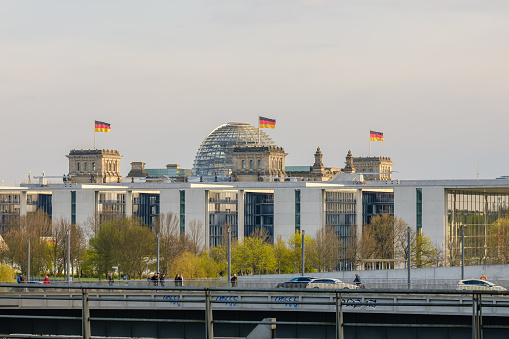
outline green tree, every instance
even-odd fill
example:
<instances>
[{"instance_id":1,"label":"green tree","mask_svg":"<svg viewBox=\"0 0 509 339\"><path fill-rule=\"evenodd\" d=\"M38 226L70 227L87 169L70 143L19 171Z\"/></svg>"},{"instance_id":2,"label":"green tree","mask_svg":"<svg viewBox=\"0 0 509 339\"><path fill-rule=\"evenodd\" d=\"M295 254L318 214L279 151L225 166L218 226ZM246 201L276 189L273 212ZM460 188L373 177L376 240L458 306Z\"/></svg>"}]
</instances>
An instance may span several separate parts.
<instances>
[{"instance_id":1,"label":"green tree","mask_svg":"<svg viewBox=\"0 0 509 339\"><path fill-rule=\"evenodd\" d=\"M288 273L293 273L293 263L291 259L291 252L288 248L285 241L284 243L281 236L279 236L273 246L274 250L275 259L277 264L276 272L281 274Z\"/></svg>"},{"instance_id":2,"label":"green tree","mask_svg":"<svg viewBox=\"0 0 509 339\"><path fill-rule=\"evenodd\" d=\"M0 264L0 282L4 283L7 282L13 282L17 281L14 279L15 273L16 275L15 270L12 266L4 264Z\"/></svg>"},{"instance_id":3,"label":"green tree","mask_svg":"<svg viewBox=\"0 0 509 339\"><path fill-rule=\"evenodd\" d=\"M287 244L290 254L289 259L292 266L292 273L301 272L302 262L302 246L301 248L302 240L302 236L300 232L296 232L287 240ZM305 272L311 272L315 270L315 266L313 266L312 260L306 260L306 258L313 258L312 254L314 243L313 239L309 235L305 235Z\"/></svg>"},{"instance_id":4,"label":"green tree","mask_svg":"<svg viewBox=\"0 0 509 339\"><path fill-rule=\"evenodd\" d=\"M505 217L497 220L489 227L488 240L488 255L490 259L490 263L495 264L505 264L509 263L509 218Z\"/></svg>"},{"instance_id":5,"label":"green tree","mask_svg":"<svg viewBox=\"0 0 509 339\"><path fill-rule=\"evenodd\" d=\"M424 267L430 267L437 266L440 256L440 252L438 248L432 243L430 238L422 233L423 232L418 232L415 237L413 242L411 245L411 250L412 256L411 260L414 266L419 268Z\"/></svg>"},{"instance_id":6,"label":"green tree","mask_svg":"<svg viewBox=\"0 0 509 339\"><path fill-rule=\"evenodd\" d=\"M90 248L93 254L92 259L98 273L102 275L112 271L112 267L118 266L120 274L128 274L132 276L140 276L146 267L147 257L153 257L155 253L156 243L155 235L145 226L140 225L139 221L133 218L129 219L126 218L122 219L113 219L102 225L96 233L96 236L90 239Z\"/></svg>"}]
</instances>

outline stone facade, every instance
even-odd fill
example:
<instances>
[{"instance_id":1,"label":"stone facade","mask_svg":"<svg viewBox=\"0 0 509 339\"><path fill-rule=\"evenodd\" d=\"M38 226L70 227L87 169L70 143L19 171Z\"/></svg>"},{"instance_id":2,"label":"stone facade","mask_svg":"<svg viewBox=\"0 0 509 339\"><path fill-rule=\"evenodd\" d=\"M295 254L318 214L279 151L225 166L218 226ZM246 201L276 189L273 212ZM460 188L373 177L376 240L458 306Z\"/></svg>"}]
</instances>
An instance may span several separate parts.
<instances>
[{"instance_id":1,"label":"stone facade","mask_svg":"<svg viewBox=\"0 0 509 339\"><path fill-rule=\"evenodd\" d=\"M281 181L287 176L285 172L285 158L287 154L282 147L272 146L251 146L249 147L237 147L232 151L233 163L233 169L232 176L235 181L263 181L270 177L272 180Z\"/></svg>"},{"instance_id":2,"label":"stone facade","mask_svg":"<svg viewBox=\"0 0 509 339\"><path fill-rule=\"evenodd\" d=\"M353 159L353 165L357 173L363 173L365 180L392 180L392 167L394 164L389 157L358 157Z\"/></svg>"},{"instance_id":3,"label":"stone facade","mask_svg":"<svg viewBox=\"0 0 509 339\"><path fill-rule=\"evenodd\" d=\"M120 160L122 157L117 150L104 150L91 149L87 150L71 150L69 154L65 156L69 159L69 172L70 182L77 183L110 183L119 182L123 179L120 173Z\"/></svg>"}]
</instances>

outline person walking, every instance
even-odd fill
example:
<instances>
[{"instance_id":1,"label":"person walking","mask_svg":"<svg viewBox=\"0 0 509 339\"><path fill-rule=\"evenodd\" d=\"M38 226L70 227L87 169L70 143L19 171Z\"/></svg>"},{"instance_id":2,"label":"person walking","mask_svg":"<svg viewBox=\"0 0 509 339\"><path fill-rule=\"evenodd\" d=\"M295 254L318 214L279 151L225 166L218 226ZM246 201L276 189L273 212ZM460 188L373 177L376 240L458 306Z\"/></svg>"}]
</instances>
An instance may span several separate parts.
<instances>
[{"instance_id":1,"label":"person walking","mask_svg":"<svg viewBox=\"0 0 509 339\"><path fill-rule=\"evenodd\" d=\"M355 274L355 278L353 282L355 285L360 286L361 284L361 280L359 275L357 274Z\"/></svg>"},{"instance_id":2,"label":"person walking","mask_svg":"<svg viewBox=\"0 0 509 339\"><path fill-rule=\"evenodd\" d=\"M108 280L109 285L113 285L113 274L111 273L109 273Z\"/></svg>"},{"instance_id":3,"label":"person walking","mask_svg":"<svg viewBox=\"0 0 509 339\"><path fill-rule=\"evenodd\" d=\"M46 275L43 281L43 284L50 284L50 281L47 275Z\"/></svg>"},{"instance_id":4,"label":"person walking","mask_svg":"<svg viewBox=\"0 0 509 339\"><path fill-rule=\"evenodd\" d=\"M175 286L179 286L179 274L177 273L174 279L174 284Z\"/></svg>"},{"instance_id":5,"label":"person walking","mask_svg":"<svg viewBox=\"0 0 509 339\"><path fill-rule=\"evenodd\" d=\"M235 273L231 278L231 287L236 287L237 285L237 276Z\"/></svg>"},{"instance_id":6,"label":"person walking","mask_svg":"<svg viewBox=\"0 0 509 339\"><path fill-rule=\"evenodd\" d=\"M161 286L164 286L165 274L161 274L159 277L159 281Z\"/></svg>"}]
</instances>

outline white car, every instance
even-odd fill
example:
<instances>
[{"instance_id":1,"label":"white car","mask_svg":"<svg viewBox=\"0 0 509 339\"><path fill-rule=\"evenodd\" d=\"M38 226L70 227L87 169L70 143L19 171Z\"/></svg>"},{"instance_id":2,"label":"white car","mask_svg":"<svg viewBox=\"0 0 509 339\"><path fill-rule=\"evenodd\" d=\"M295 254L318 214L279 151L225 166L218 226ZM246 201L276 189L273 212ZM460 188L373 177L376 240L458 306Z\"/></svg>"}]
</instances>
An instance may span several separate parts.
<instances>
[{"instance_id":1,"label":"white car","mask_svg":"<svg viewBox=\"0 0 509 339\"><path fill-rule=\"evenodd\" d=\"M459 281L456 289L459 290L481 290L502 291L506 291L507 289L503 287L490 282L485 280L477 279L465 279L467 280L463 280Z\"/></svg>"},{"instance_id":2,"label":"white car","mask_svg":"<svg viewBox=\"0 0 509 339\"><path fill-rule=\"evenodd\" d=\"M306 287L309 288L332 289L359 289L359 286L353 284L345 283L338 279L332 278L322 278L314 280L313 280L308 283Z\"/></svg>"}]
</instances>

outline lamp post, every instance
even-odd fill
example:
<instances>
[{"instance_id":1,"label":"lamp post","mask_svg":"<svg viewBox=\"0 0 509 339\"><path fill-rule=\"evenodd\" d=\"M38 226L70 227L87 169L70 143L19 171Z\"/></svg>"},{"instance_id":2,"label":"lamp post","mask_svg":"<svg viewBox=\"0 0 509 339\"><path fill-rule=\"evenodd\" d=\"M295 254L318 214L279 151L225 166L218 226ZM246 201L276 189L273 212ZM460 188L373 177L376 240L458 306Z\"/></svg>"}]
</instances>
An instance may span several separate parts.
<instances>
[{"instance_id":1,"label":"lamp post","mask_svg":"<svg viewBox=\"0 0 509 339\"><path fill-rule=\"evenodd\" d=\"M461 249L461 279L464 280L464 226L462 225L460 225L462 231L462 235L461 242L462 242Z\"/></svg>"},{"instance_id":2,"label":"lamp post","mask_svg":"<svg viewBox=\"0 0 509 339\"><path fill-rule=\"evenodd\" d=\"M28 282L30 279L30 238L28 238L27 241L27 274L26 281Z\"/></svg>"},{"instance_id":3,"label":"lamp post","mask_svg":"<svg viewBox=\"0 0 509 339\"><path fill-rule=\"evenodd\" d=\"M229 285L231 281L231 230L230 225L227 225L227 255L228 273L228 278L227 285Z\"/></svg>"},{"instance_id":4,"label":"lamp post","mask_svg":"<svg viewBox=\"0 0 509 339\"><path fill-rule=\"evenodd\" d=\"M157 259L157 263L156 272L159 273L160 267L160 259L159 261L160 255L160 237L158 232L156 237L157 243L156 242Z\"/></svg>"},{"instance_id":5,"label":"lamp post","mask_svg":"<svg viewBox=\"0 0 509 339\"><path fill-rule=\"evenodd\" d=\"M66 278L68 285L70 282L70 234L69 230L67 230L66 235L67 244L66 248L67 254L66 258L67 263L66 268Z\"/></svg>"},{"instance_id":6,"label":"lamp post","mask_svg":"<svg viewBox=\"0 0 509 339\"><path fill-rule=\"evenodd\" d=\"M408 289L410 289L411 285L411 253L410 234L410 227L407 227L407 234L408 248L407 259L408 275L407 279Z\"/></svg>"},{"instance_id":7,"label":"lamp post","mask_svg":"<svg viewBox=\"0 0 509 339\"><path fill-rule=\"evenodd\" d=\"M301 255L302 259L302 276L304 276L305 270L305 231L303 230L301 231L302 235L301 249L302 253Z\"/></svg>"}]
</instances>

